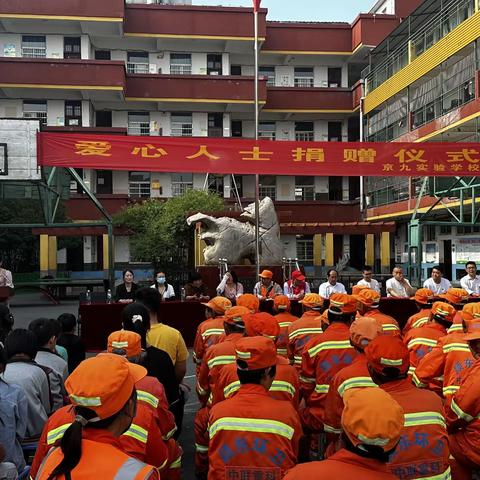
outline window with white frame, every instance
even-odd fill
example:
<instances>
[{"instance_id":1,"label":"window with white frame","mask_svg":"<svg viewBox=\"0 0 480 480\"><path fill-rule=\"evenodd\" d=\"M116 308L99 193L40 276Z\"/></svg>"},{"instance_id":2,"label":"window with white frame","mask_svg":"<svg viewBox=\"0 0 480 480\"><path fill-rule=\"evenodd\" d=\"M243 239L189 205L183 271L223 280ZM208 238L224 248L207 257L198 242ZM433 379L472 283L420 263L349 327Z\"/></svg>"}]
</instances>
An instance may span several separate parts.
<instances>
[{"instance_id":1,"label":"window with white frame","mask_svg":"<svg viewBox=\"0 0 480 480\"><path fill-rule=\"evenodd\" d=\"M296 239L296 244L297 258L299 263L306 264L313 264L314 258L314 254L313 237L300 236L302 237Z\"/></svg>"},{"instance_id":2,"label":"window with white frame","mask_svg":"<svg viewBox=\"0 0 480 480\"><path fill-rule=\"evenodd\" d=\"M273 66L259 66L259 77L266 77L267 79L267 86L275 86L275 67Z\"/></svg>"},{"instance_id":3,"label":"window with white frame","mask_svg":"<svg viewBox=\"0 0 480 480\"><path fill-rule=\"evenodd\" d=\"M144 52L140 51L141 52L127 52L127 73L136 74L149 74L149 56L148 52Z\"/></svg>"},{"instance_id":4,"label":"window with white frame","mask_svg":"<svg viewBox=\"0 0 480 480\"><path fill-rule=\"evenodd\" d=\"M148 136L150 133L150 116L149 112L128 112L128 134L133 135Z\"/></svg>"},{"instance_id":5,"label":"window with white frame","mask_svg":"<svg viewBox=\"0 0 480 480\"><path fill-rule=\"evenodd\" d=\"M307 67L296 67L294 70L294 86L297 87L303 87L303 88L307 87L309 88L314 86L314 72L313 68Z\"/></svg>"},{"instance_id":6,"label":"window with white frame","mask_svg":"<svg viewBox=\"0 0 480 480\"><path fill-rule=\"evenodd\" d=\"M313 122L295 122L295 141L314 141L314 126Z\"/></svg>"},{"instance_id":7,"label":"window with white frame","mask_svg":"<svg viewBox=\"0 0 480 480\"><path fill-rule=\"evenodd\" d=\"M276 176L264 175L259 175L259 194L260 198L269 197L273 200L277 199L276 198Z\"/></svg>"},{"instance_id":8,"label":"window with white frame","mask_svg":"<svg viewBox=\"0 0 480 480\"><path fill-rule=\"evenodd\" d=\"M175 197L183 195L187 190L193 189L193 174L189 173L173 173L171 176L171 180L172 196Z\"/></svg>"},{"instance_id":9,"label":"window with white frame","mask_svg":"<svg viewBox=\"0 0 480 480\"><path fill-rule=\"evenodd\" d=\"M31 36L33 35L23 35L21 49L22 47L22 57L39 58L46 58L46 37L43 35Z\"/></svg>"},{"instance_id":10,"label":"window with white frame","mask_svg":"<svg viewBox=\"0 0 480 480\"><path fill-rule=\"evenodd\" d=\"M192 136L193 129L193 125L192 114L184 113L171 113L171 136L178 136L187 137Z\"/></svg>"},{"instance_id":11,"label":"window with white frame","mask_svg":"<svg viewBox=\"0 0 480 480\"><path fill-rule=\"evenodd\" d=\"M295 200L300 201L313 201L315 198L315 194L314 177L310 176L295 176Z\"/></svg>"},{"instance_id":12,"label":"window with white frame","mask_svg":"<svg viewBox=\"0 0 480 480\"><path fill-rule=\"evenodd\" d=\"M258 135L259 133L259 138L264 139L275 140L276 136L276 126L275 122L260 122L259 124Z\"/></svg>"},{"instance_id":13,"label":"window with white frame","mask_svg":"<svg viewBox=\"0 0 480 480\"><path fill-rule=\"evenodd\" d=\"M129 196L136 198L149 198L151 191L151 172L129 172Z\"/></svg>"},{"instance_id":14,"label":"window with white frame","mask_svg":"<svg viewBox=\"0 0 480 480\"><path fill-rule=\"evenodd\" d=\"M175 75L192 75L192 55L188 53L170 53L170 74Z\"/></svg>"},{"instance_id":15,"label":"window with white frame","mask_svg":"<svg viewBox=\"0 0 480 480\"><path fill-rule=\"evenodd\" d=\"M23 100L23 118L32 118L40 120L41 125L47 125L47 102L43 100Z\"/></svg>"}]
</instances>

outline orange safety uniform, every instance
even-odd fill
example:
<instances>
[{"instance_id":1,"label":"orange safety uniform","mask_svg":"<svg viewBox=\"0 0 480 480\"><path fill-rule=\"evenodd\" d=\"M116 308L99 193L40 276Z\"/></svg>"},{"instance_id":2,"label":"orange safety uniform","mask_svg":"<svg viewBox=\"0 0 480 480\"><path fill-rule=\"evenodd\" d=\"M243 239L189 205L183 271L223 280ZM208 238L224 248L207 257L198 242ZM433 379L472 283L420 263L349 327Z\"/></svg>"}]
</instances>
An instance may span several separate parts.
<instances>
[{"instance_id":1,"label":"orange safety uniform","mask_svg":"<svg viewBox=\"0 0 480 480\"><path fill-rule=\"evenodd\" d=\"M462 317L462 311L458 309L453 320L452 326L448 329L448 333L459 332L463 332Z\"/></svg>"},{"instance_id":2,"label":"orange safety uniform","mask_svg":"<svg viewBox=\"0 0 480 480\"><path fill-rule=\"evenodd\" d=\"M382 327L383 334L388 335L397 336L401 336L400 328L398 322L392 317L386 314L381 313L378 309L375 308L370 310L363 314L363 316L368 317L374 317L377 321Z\"/></svg>"},{"instance_id":3,"label":"orange safety uniform","mask_svg":"<svg viewBox=\"0 0 480 480\"><path fill-rule=\"evenodd\" d=\"M414 328L418 328L424 326L429 321L431 310L430 308L424 308L417 313L411 316L407 321L402 332L405 336L407 332Z\"/></svg>"},{"instance_id":4,"label":"orange safety uniform","mask_svg":"<svg viewBox=\"0 0 480 480\"><path fill-rule=\"evenodd\" d=\"M276 342L277 350L277 354L287 359L288 359L289 328L293 322L297 321L300 319L287 311L276 314L275 316L280 328L280 332L277 338Z\"/></svg>"},{"instance_id":5,"label":"orange safety uniform","mask_svg":"<svg viewBox=\"0 0 480 480\"><path fill-rule=\"evenodd\" d=\"M223 315L218 317L209 319L204 321L198 326L194 342L193 353L193 360L199 368L202 362L203 357L206 351L209 347L218 343L225 334L224 327L224 319Z\"/></svg>"},{"instance_id":6,"label":"orange safety uniform","mask_svg":"<svg viewBox=\"0 0 480 480\"><path fill-rule=\"evenodd\" d=\"M272 399L261 385L246 384L241 386L236 395L211 407L209 419L209 480L225 480L229 478L255 478L255 473L262 473L264 478L280 479L287 470L297 464L298 444L301 434L301 427L298 415L290 402L283 402Z\"/></svg>"}]
</instances>

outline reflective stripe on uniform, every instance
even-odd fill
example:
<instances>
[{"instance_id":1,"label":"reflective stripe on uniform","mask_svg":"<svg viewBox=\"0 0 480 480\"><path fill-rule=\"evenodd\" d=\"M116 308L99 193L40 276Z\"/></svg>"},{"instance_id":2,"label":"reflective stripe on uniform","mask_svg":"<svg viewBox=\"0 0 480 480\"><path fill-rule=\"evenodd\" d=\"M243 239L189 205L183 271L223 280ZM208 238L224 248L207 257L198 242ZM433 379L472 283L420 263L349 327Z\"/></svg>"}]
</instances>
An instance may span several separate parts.
<instances>
[{"instance_id":1,"label":"reflective stripe on uniform","mask_svg":"<svg viewBox=\"0 0 480 480\"><path fill-rule=\"evenodd\" d=\"M267 419L244 418L232 417L224 417L214 422L209 428L210 439L213 439L216 434L221 431L242 431L264 433L268 433L282 436L290 440L293 438L294 433L294 429L290 426L284 423L275 420Z\"/></svg>"},{"instance_id":2,"label":"reflective stripe on uniform","mask_svg":"<svg viewBox=\"0 0 480 480\"><path fill-rule=\"evenodd\" d=\"M76 405L88 407L93 406L101 406L102 404L100 397L87 397L77 396L73 394L70 394L69 397L74 401Z\"/></svg>"},{"instance_id":3,"label":"reflective stripe on uniform","mask_svg":"<svg viewBox=\"0 0 480 480\"><path fill-rule=\"evenodd\" d=\"M195 443L195 450L200 453L204 453L208 452L209 449L208 446L206 446Z\"/></svg>"},{"instance_id":4,"label":"reflective stripe on uniform","mask_svg":"<svg viewBox=\"0 0 480 480\"><path fill-rule=\"evenodd\" d=\"M159 403L159 399L152 394L148 392L141 390L137 390L137 399L146 403L150 405L154 408L156 409L157 408Z\"/></svg>"},{"instance_id":5,"label":"reflective stripe on uniform","mask_svg":"<svg viewBox=\"0 0 480 480\"><path fill-rule=\"evenodd\" d=\"M453 398L450 405L451 410L456 414L459 419L463 419L467 422L471 422L474 418L474 417L468 414L461 409L455 401Z\"/></svg>"},{"instance_id":6,"label":"reflective stripe on uniform","mask_svg":"<svg viewBox=\"0 0 480 480\"><path fill-rule=\"evenodd\" d=\"M429 321L429 317L420 317L422 318L418 319L412 323L412 328L418 328L425 325Z\"/></svg>"},{"instance_id":7,"label":"reflective stripe on uniform","mask_svg":"<svg viewBox=\"0 0 480 480\"><path fill-rule=\"evenodd\" d=\"M225 333L225 330L220 328L211 328L213 329L208 329L200 335L202 336L202 339L204 339L209 336L216 335L221 335Z\"/></svg>"},{"instance_id":8,"label":"reflective stripe on uniform","mask_svg":"<svg viewBox=\"0 0 480 480\"><path fill-rule=\"evenodd\" d=\"M328 393L329 389L329 384L317 384L315 387L315 392L318 393Z\"/></svg>"},{"instance_id":9,"label":"reflective stripe on uniform","mask_svg":"<svg viewBox=\"0 0 480 480\"><path fill-rule=\"evenodd\" d=\"M200 396L204 396L208 394L209 392L201 387L200 384L197 383L196 388L197 392Z\"/></svg>"},{"instance_id":10,"label":"reflective stripe on uniform","mask_svg":"<svg viewBox=\"0 0 480 480\"><path fill-rule=\"evenodd\" d=\"M456 393L460 388L460 386L452 385L448 386L443 387L442 391L444 396L448 395L452 395Z\"/></svg>"},{"instance_id":11,"label":"reflective stripe on uniform","mask_svg":"<svg viewBox=\"0 0 480 480\"><path fill-rule=\"evenodd\" d=\"M171 469L176 468L180 468L181 466L181 462L182 458L181 454L176 460L169 465L170 470ZM208 448L207 446L207 450L208 452Z\"/></svg>"},{"instance_id":12,"label":"reflective stripe on uniform","mask_svg":"<svg viewBox=\"0 0 480 480\"><path fill-rule=\"evenodd\" d=\"M459 324L453 324L447 331L447 333L456 332L463 332L463 326L460 322Z\"/></svg>"},{"instance_id":13,"label":"reflective stripe on uniform","mask_svg":"<svg viewBox=\"0 0 480 480\"><path fill-rule=\"evenodd\" d=\"M64 433L68 428L71 424L72 423L68 423L60 426L54 429L50 430L47 434L47 443L48 445L52 445L56 442L63 437Z\"/></svg>"},{"instance_id":14,"label":"reflective stripe on uniform","mask_svg":"<svg viewBox=\"0 0 480 480\"><path fill-rule=\"evenodd\" d=\"M394 324L382 324L382 329L384 332L387 331L398 331L400 330L398 326Z\"/></svg>"},{"instance_id":15,"label":"reflective stripe on uniform","mask_svg":"<svg viewBox=\"0 0 480 480\"><path fill-rule=\"evenodd\" d=\"M280 355L287 355L287 353L288 353L286 348L277 348L277 354Z\"/></svg>"},{"instance_id":16,"label":"reflective stripe on uniform","mask_svg":"<svg viewBox=\"0 0 480 480\"><path fill-rule=\"evenodd\" d=\"M306 377L302 375L300 375L299 380L303 383L316 383L316 379L311 377Z\"/></svg>"},{"instance_id":17,"label":"reflective stripe on uniform","mask_svg":"<svg viewBox=\"0 0 480 480\"><path fill-rule=\"evenodd\" d=\"M408 370L408 374L413 376L416 370L416 367L410 366Z\"/></svg>"},{"instance_id":18,"label":"reflective stripe on uniform","mask_svg":"<svg viewBox=\"0 0 480 480\"><path fill-rule=\"evenodd\" d=\"M119 469L116 474L113 478L113 480L128 480L135 479L138 474L139 474L141 470L148 466L148 465L133 458L128 458ZM144 478L148 478L151 474L154 469L152 467Z\"/></svg>"},{"instance_id":19,"label":"reflective stripe on uniform","mask_svg":"<svg viewBox=\"0 0 480 480\"><path fill-rule=\"evenodd\" d=\"M408 413L404 414L404 426L407 427L429 425L439 425L446 428L445 418L442 414L437 412L426 411L424 412Z\"/></svg>"},{"instance_id":20,"label":"reflective stripe on uniform","mask_svg":"<svg viewBox=\"0 0 480 480\"><path fill-rule=\"evenodd\" d=\"M230 364L235 362L236 358L234 355L225 355L221 356L218 356L213 358L207 362L208 366L210 369L216 366L225 365Z\"/></svg>"},{"instance_id":21,"label":"reflective stripe on uniform","mask_svg":"<svg viewBox=\"0 0 480 480\"><path fill-rule=\"evenodd\" d=\"M289 394L293 397L295 396L296 390L293 385L286 381L274 380L269 390L269 391L274 392L285 392Z\"/></svg>"},{"instance_id":22,"label":"reflective stripe on uniform","mask_svg":"<svg viewBox=\"0 0 480 480\"><path fill-rule=\"evenodd\" d=\"M347 380L340 384L337 391L342 398L346 390L353 388L378 387L377 386L370 377L354 377Z\"/></svg>"},{"instance_id":23,"label":"reflective stripe on uniform","mask_svg":"<svg viewBox=\"0 0 480 480\"><path fill-rule=\"evenodd\" d=\"M427 385L421 382L417 376L415 372L414 372L412 376L412 380L416 387L421 388L426 388L427 386Z\"/></svg>"},{"instance_id":24,"label":"reflective stripe on uniform","mask_svg":"<svg viewBox=\"0 0 480 480\"><path fill-rule=\"evenodd\" d=\"M224 397L227 398L231 396L234 393L239 390L240 386L240 381L236 381L231 383L224 388Z\"/></svg>"},{"instance_id":25,"label":"reflective stripe on uniform","mask_svg":"<svg viewBox=\"0 0 480 480\"><path fill-rule=\"evenodd\" d=\"M168 433L161 438L164 440L169 440L177 430L177 426L175 425L173 429L168 432Z\"/></svg>"},{"instance_id":26,"label":"reflective stripe on uniform","mask_svg":"<svg viewBox=\"0 0 480 480\"><path fill-rule=\"evenodd\" d=\"M443 352L445 353L449 353L454 351L458 351L470 353L471 352L469 347L467 343L463 343L459 342L460 343L454 343L448 344L443 346Z\"/></svg>"},{"instance_id":27,"label":"reflective stripe on uniform","mask_svg":"<svg viewBox=\"0 0 480 480\"><path fill-rule=\"evenodd\" d=\"M300 356L295 355L294 358L294 364L299 365L301 365L302 361L302 357Z\"/></svg>"},{"instance_id":28,"label":"reflective stripe on uniform","mask_svg":"<svg viewBox=\"0 0 480 480\"><path fill-rule=\"evenodd\" d=\"M289 326L294 322L279 322L278 324L280 328L284 328Z\"/></svg>"},{"instance_id":29,"label":"reflective stripe on uniform","mask_svg":"<svg viewBox=\"0 0 480 480\"><path fill-rule=\"evenodd\" d=\"M308 353L311 358L315 357L319 352L327 350L344 349L348 349L352 347L349 339L345 341L331 341L323 342L308 350Z\"/></svg>"},{"instance_id":30,"label":"reflective stripe on uniform","mask_svg":"<svg viewBox=\"0 0 480 480\"><path fill-rule=\"evenodd\" d=\"M434 347L437 345L437 341L427 338L418 337L413 339L408 343L407 347L410 351L411 350L413 346L421 345L422 346L429 346Z\"/></svg>"},{"instance_id":31,"label":"reflective stripe on uniform","mask_svg":"<svg viewBox=\"0 0 480 480\"><path fill-rule=\"evenodd\" d=\"M329 425L325 424L324 425L324 431L327 433L341 434L342 430L341 429L337 429Z\"/></svg>"},{"instance_id":32,"label":"reflective stripe on uniform","mask_svg":"<svg viewBox=\"0 0 480 480\"><path fill-rule=\"evenodd\" d=\"M412 480L450 480L452 479L450 466L443 473L437 475L426 477L422 477Z\"/></svg>"},{"instance_id":33,"label":"reflective stripe on uniform","mask_svg":"<svg viewBox=\"0 0 480 480\"><path fill-rule=\"evenodd\" d=\"M291 340L301 335L316 334L324 333L321 327L313 327L311 328L305 328L299 329L294 331L289 334L289 339Z\"/></svg>"},{"instance_id":34,"label":"reflective stripe on uniform","mask_svg":"<svg viewBox=\"0 0 480 480\"><path fill-rule=\"evenodd\" d=\"M145 429L133 423L132 423L129 429L122 435L127 436L128 436L137 440L141 441L141 442L146 444L148 440L148 431Z\"/></svg>"}]
</instances>

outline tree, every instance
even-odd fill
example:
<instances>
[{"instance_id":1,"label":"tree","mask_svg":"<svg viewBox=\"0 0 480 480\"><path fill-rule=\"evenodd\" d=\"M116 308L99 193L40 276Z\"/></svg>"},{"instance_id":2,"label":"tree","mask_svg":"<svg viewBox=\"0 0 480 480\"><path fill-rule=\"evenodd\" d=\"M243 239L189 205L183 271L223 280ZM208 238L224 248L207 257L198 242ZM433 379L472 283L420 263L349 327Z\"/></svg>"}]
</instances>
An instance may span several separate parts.
<instances>
[{"instance_id":1,"label":"tree","mask_svg":"<svg viewBox=\"0 0 480 480\"><path fill-rule=\"evenodd\" d=\"M156 268L160 267L170 272L188 268L193 236L191 228L186 224L186 219L189 215L199 212L212 212L221 211L224 206L222 198L213 193L199 190L187 190L182 196L171 198L164 202L153 199L124 208L114 218L114 225L126 228L131 232L130 243L132 257L139 261L151 262Z\"/></svg>"}]
</instances>

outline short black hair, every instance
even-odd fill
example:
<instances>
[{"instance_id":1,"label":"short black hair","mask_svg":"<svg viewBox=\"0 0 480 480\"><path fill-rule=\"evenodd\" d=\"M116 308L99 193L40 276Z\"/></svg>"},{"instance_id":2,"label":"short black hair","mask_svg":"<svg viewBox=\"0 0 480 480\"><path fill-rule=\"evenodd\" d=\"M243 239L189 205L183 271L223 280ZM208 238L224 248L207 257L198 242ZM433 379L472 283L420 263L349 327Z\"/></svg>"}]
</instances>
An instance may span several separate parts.
<instances>
[{"instance_id":1,"label":"short black hair","mask_svg":"<svg viewBox=\"0 0 480 480\"><path fill-rule=\"evenodd\" d=\"M194 271L189 274L189 283L193 283L192 282L197 280L201 280L202 278L201 274L198 272Z\"/></svg>"},{"instance_id":2,"label":"short black hair","mask_svg":"<svg viewBox=\"0 0 480 480\"><path fill-rule=\"evenodd\" d=\"M473 265L476 269L476 263L473 261L468 261L465 266L466 269L469 265Z\"/></svg>"},{"instance_id":3,"label":"short black hair","mask_svg":"<svg viewBox=\"0 0 480 480\"><path fill-rule=\"evenodd\" d=\"M373 270L372 266L368 265L365 265L362 270L363 271L371 271Z\"/></svg>"},{"instance_id":4,"label":"short black hair","mask_svg":"<svg viewBox=\"0 0 480 480\"><path fill-rule=\"evenodd\" d=\"M334 268L332 268L328 270L327 273L327 277L330 276L331 272L333 272L333 271L337 273L338 276L338 271Z\"/></svg>"},{"instance_id":5,"label":"short black hair","mask_svg":"<svg viewBox=\"0 0 480 480\"><path fill-rule=\"evenodd\" d=\"M389 451L385 452L383 450L380 446L372 445L362 444L362 448L359 448L353 445L353 444L344 431L341 436L346 450L351 452L362 457L375 459L383 463L388 463L390 454L394 452L395 448Z\"/></svg>"},{"instance_id":6,"label":"short black hair","mask_svg":"<svg viewBox=\"0 0 480 480\"><path fill-rule=\"evenodd\" d=\"M74 314L68 313L62 313L57 319L60 323L62 328L62 332L70 332L75 329L75 328L77 324L77 320Z\"/></svg>"},{"instance_id":7,"label":"short black hair","mask_svg":"<svg viewBox=\"0 0 480 480\"><path fill-rule=\"evenodd\" d=\"M160 294L156 288L147 287L143 287L136 292L136 299L140 302L151 312L156 314L159 311L161 302L162 302L162 298Z\"/></svg>"},{"instance_id":8,"label":"short black hair","mask_svg":"<svg viewBox=\"0 0 480 480\"><path fill-rule=\"evenodd\" d=\"M5 348L8 360L17 354L26 354L30 359L34 359L38 351L36 334L31 330L18 328L11 331L5 339Z\"/></svg>"},{"instance_id":9,"label":"short black hair","mask_svg":"<svg viewBox=\"0 0 480 480\"><path fill-rule=\"evenodd\" d=\"M124 278L126 273L131 273L134 278L134 273L133 271L129 269L125 269L122 273L122 279Z\"/></svg>"},{"instance_id":10,"label":"short black hair","mask_svg":"<svg viewBox=\"0 0 480 480\"><path fill-rule=\"evenodd\" d=\"M122 312L122 324L124 330L133 331L141 336L142 347L146 349L146 335L150 327L150 317L149 312L146 306L139 302L134 302L125 307ZM134 316L140 316L141 320L137 317L134 321Z\"/></svg>"},{"instance_id":11,"label":"short black hair","mask_svg":"<svg viewBox=\"0 0 480 480\"><path fill-rule=\"evenodd\" d=\"M34 320L29 324L28 329L35 333L37 340L37 347L40 348L47 344L50 339L54 336L56 336L56 332L57 328L53 320L45 318L41 318Z\"/></svg>"},{"instance_id":12,"label":"short black hair","mask_svg":"<svg viewBox=\"0 0 480 480\"><path fill-rule=\"evenodd\" d=\"M443 269L439 266L437 265L432 267L432 271L434 270L438 270L442 275L443 273Z\"/></svg>"},{"instance_id":13,"label":"short black hair","mask_svg":"<svg viewBox=\"0 0 480 480\"><path fill-rule=\"evenodd\" d=\"M266 375L268 370L270 376L275 377L276 373L276 365L263 369L250 370L246 370L247 366L246 362L242 360L237 360L237 374L241 385L248 384L253 384L260 385L262 378Z\"/></svg>"}]
</instances>

